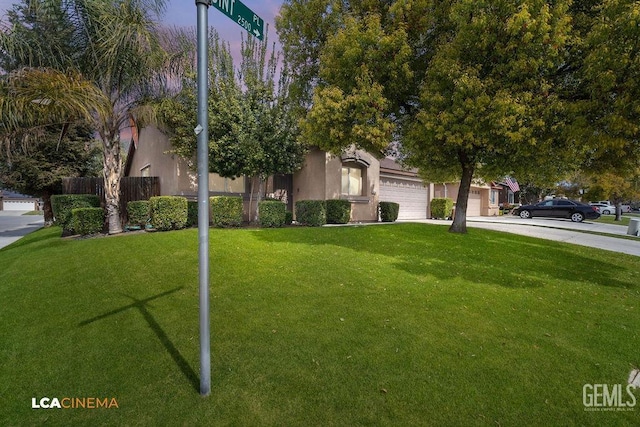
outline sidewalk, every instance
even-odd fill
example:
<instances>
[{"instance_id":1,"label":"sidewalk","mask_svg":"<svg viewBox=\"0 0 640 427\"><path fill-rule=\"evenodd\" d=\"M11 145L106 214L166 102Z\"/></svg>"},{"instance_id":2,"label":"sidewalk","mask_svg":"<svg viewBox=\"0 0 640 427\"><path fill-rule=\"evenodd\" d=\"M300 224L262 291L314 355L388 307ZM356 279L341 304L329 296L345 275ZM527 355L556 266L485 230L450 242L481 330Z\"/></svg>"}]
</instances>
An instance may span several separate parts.
<instances>
[{"instance_id":1,"label":"sidewalk","mask_svg":"<svg viewBox=\"0 0 640 427\"><path fill-rule=\"evenodd\" d=\"M22 215L26 212L18 211L0 211L0 249L18 240L27 234L43 227L44 225L44 220L43 216L29 215Z\"/></svg>"},{"instance_id":2,"label":"sidewalk","mask_svg":"<svg viewBox=\"0 0 640 427\"><path fill-rule=\"evenodd\" d=\"M640 256L640 238L630 239L603 236L589 233L603 233L615 235L626 236L627 227L620 225L604 224L587 221L580 223L574 223L569 220L542 218L524 219L514 216L500 216L496 217L467 217L467 227L488 229L550 240L559 241L612 251L636 256ZM408 222L419 222L444 225L450 225L452 221L438 220L405 221Z\"/></svg>"}]
</instances>

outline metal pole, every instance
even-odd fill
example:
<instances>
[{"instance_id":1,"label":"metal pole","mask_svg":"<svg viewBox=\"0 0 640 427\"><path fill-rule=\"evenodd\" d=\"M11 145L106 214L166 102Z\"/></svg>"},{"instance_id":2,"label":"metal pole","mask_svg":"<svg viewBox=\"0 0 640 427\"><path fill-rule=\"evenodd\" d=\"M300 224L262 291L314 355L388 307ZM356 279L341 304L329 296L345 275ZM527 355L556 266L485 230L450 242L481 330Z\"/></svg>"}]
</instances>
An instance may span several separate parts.
<instances>
[{"instance_id":1,"label":"metal pole","mask_svg":"<svg viewBox=\"0 0 640 427\"><path fill-rule=\"evenodd\" d=\"M209 302L209 208L208 204L209 194L208 178L209 174L208 161L208 14L209 0L195 0L197 8L197 88L197 120L198 124L195 130L197 137L198 202L199 283L199 316L200 338L200 394L206 396L210 394L211 388L210 339Z\"/></svg>"}]
</instances>

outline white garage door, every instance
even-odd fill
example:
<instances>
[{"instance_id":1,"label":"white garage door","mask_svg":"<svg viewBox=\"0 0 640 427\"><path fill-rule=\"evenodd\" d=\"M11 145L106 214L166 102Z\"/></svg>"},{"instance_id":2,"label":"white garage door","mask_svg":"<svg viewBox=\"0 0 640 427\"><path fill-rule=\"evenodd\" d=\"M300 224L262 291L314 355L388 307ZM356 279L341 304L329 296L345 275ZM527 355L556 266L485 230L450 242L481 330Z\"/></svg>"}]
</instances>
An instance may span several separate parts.
<instances>
[{"instance_id":1,"label":"white garage door","mask_svg":"<svg viewBox=\"0 0 640 427\"><path fill-rule=\"evenodd\" d=\"M395 202L400 205L399 210L398 219L427 219L428 193L427 188L423 186L422 182L395 178L386 178L380 177L380 201L386 201Z\"/></svg>"},{"instance_id":2,"label":"white garage door","mask_svg":"<svg viewBox=\"0 0 640 427\"><path fill-rule=\"evenodd\" d=\"M10 211L33 211L35 208L35 204L33 200L28 201L14 200L3 200L3 210Z\"/></svg>"},{"instance_id":3,"label":"white garage door","mask_svg":"<svg viewBox=\"0 0 640 427\"><path fill-rule=\"evenodd\" d=\"M481 192L478 190L471 189L469 193L467 211L466 216L481 216Z\"/></svg>"}]
</instances>

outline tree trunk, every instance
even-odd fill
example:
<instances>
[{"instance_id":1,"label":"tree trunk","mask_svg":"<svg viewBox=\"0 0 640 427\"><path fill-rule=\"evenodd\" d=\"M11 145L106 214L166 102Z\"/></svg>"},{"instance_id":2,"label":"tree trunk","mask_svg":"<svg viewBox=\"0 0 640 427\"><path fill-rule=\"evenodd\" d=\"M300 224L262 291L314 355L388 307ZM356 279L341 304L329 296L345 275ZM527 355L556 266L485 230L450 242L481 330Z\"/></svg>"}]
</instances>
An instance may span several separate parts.
<instances>
[{"instance_id":1,"label":"tree trunk","mask_svg":"<svg viewBox=\"0 0 640 427\"><path fill-rule=\"evenodd\" d=\"M103 142L103 174L104 182L105 204L108 222L108 230L109 234L117 234L123 231L120 213L120 185L122 170L121 151L119 137L119 132L113 132L105 131L102 136Z\"/></svg>"},{"instance_id":2,"label":"tree trunk","mask_svg":"<svg viewBox=\"0 0 640 427\"><path fill-rule=\"evenodd\" d=\"M47 190L44 190L41 195L43 202L43 206L44 220L45 226L49 226L53 224L54 217L52 208L51 199L51 192Z\"/></svg>"},{"instance_id":3,"label":"tree trunk","mask_svg":"<svg viewBox=\"0 0 640 427\"><path fill-rule=\"evenodd\" d=\"M467 153L459 152L459 158L462 168L462 175L458 192L455 209L455 214L453 222L449 229L450 232L459 233L467 233L466 222L466 215L470 188L475 166L473 161L465 154Z\"/></svg>"}]
</instances>

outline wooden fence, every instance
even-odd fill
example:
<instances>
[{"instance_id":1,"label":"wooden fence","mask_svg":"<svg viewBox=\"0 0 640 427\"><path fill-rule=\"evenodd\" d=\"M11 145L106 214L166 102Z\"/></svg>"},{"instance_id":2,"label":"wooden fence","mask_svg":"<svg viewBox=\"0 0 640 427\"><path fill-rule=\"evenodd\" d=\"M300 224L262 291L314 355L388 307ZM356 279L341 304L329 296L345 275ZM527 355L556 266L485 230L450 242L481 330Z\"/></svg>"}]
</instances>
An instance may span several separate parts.
<instances>
[{"instance_id":1,"label":"wooden fence","mask_svg":"<svg viewBox=\"0 0 640 427\"><path fill-rule=\"evenodd\" d=\"M160 195L160 182L159 177L122 177L120 185L120 205L121 217L125 224L128 219L126 208L128 201L147 200L151 197ZM102 177L79 177L75 178L63 178L63 194L94 194L100 196L103 207L105 205L104 186L104 181Z\"/></svg>"}]
</instances>

